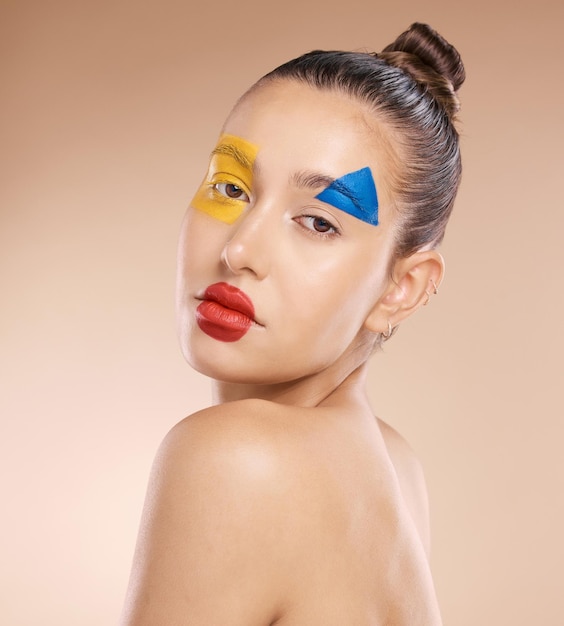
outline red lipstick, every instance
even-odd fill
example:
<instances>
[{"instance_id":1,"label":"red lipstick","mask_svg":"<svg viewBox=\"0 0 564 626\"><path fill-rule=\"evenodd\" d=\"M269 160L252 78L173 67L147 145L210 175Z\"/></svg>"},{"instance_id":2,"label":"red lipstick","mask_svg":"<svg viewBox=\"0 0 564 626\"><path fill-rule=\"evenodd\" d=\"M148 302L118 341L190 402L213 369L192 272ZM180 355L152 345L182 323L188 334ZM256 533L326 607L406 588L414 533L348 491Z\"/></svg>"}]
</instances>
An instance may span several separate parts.
<instances>
[{"instance_id":1,"label":"red lipstick","mask_svg":"<svg viewBox=\"0 0 564 626\"><path fill-rule=\"evenodd\" d=\"M204 293L202 301L196 310L196 321L200 329L209 336L219 341L230 342L239 340L247 333L254 321L254 308L251 300L246 294L237 288L224 282L209 285Z\"/></svg>"}]
</instances>

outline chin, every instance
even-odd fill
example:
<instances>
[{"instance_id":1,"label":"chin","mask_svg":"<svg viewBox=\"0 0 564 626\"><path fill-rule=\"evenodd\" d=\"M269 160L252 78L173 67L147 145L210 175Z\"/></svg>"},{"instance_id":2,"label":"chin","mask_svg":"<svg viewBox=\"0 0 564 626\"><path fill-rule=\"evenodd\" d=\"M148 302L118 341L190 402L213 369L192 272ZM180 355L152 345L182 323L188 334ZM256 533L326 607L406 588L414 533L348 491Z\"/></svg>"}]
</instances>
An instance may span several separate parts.
<instances>
[{"instance_id":1,"label":"chin","mask_svg":"<svg viewBox=\"0 0 564 626\"><path fill-rule=\"evenodd\" d=\"M240 362L236 359L222 359L214 358L209 355L203 358L197 357L193 352L185 357L188 364L195 370L201 374L213 380L227 383L247 385L266 385L279 383L284 381L280 380L278 376L271 376L265 375L265 366L253 366L244 362ZM279 374L273 367L271 371L273 373Z\"/></svg>"},{"instance_id":2,"label":"chin","mask_svg":"<svg viewBox=\"0 0 564 626\"><path fill-rule=\"evenodd\" d=\"M304 372L289 372L281 371L279 361L270 359L258 359L256 353L250 356L250 351L241 350L239 345L235 351L232 344L227 343L218 345L212 350L208 344L205 348L196 341L190 344L183 352L185 360L194 370L211 379L221 382L246 385L269 385L286 383L302 376Z\"/></svg>"},{"instance_id":3,"label":"chin","mask_svg":"<svg viewBox=\"0 0 564 626\"><path fill-rule=\"evenodd\" d=\"M308 367L302 360L296 363L286 362L282 369L280 359L264 358L258 358L256 354L251 357L244 350L229 355L221 354L221 350L215 351L199 352L193 350L185 354L186 361L194 370L211 379L223 383L260 387L289 385L316 375L326 369L327 365L312 364Z\"/></svg>"}]
</instances>

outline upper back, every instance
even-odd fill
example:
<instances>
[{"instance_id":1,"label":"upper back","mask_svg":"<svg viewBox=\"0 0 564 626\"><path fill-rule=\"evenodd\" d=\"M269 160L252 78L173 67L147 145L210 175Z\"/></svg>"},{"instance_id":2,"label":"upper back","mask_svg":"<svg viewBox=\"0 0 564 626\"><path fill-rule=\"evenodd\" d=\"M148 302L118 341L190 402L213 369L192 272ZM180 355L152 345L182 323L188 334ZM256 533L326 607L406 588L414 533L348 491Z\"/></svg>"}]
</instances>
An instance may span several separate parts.
<instances>
[{"instance_id":1,"label":"upper back","mask_svg":"<svg viewBox=\"0 0 564 626\"><path fill-rule=\"evenodd\" d=\"M336 408L297 409L254 399L209 408L184 420L167 436L155 463L131 587L131 624L171 623L171 615L189 615L188 624L297 625L440 624L423 544L414 519L423 508L411 487L405 499L402 489L421 478L409 449L393 430L367 415L347 414ZM146 613L148 598L159 598L151 613ZM141 621L145 613L154 621Z\"/></svg>"}]
</instances>

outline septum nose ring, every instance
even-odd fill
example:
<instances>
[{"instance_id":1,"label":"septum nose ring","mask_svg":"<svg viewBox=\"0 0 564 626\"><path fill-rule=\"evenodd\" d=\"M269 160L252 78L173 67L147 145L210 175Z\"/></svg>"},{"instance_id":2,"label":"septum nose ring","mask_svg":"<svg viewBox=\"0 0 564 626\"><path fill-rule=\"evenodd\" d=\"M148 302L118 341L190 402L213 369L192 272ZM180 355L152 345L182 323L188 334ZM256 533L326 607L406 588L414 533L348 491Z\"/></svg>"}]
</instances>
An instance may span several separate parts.
<instances>
[{"instance_id":1,"label":"septum nose ring","mask_svg":"<svg viewBox=\"0 0 564 626\"><path fill-rule=\"evenodd\" d=\"M227 268L229 271L233 273L233 269L229 261L228 254L227 249L228 251L228 247L232 241L228 241L225 245L221 253L220 258L222 262Z\"/></svg>"},{"instance_id":2,"label":"septum nose ring","mask_svg":"<svg viewBox=\"0 0 564 626\"><path fill-rule=\"evenodd\" d=\"M231 238L225 245L222 250L220 258L222 262L229 271L233 274L237 273L233 268L233 266L229 260L229 249L233 244Z\"/></svg>"}]
</instances>

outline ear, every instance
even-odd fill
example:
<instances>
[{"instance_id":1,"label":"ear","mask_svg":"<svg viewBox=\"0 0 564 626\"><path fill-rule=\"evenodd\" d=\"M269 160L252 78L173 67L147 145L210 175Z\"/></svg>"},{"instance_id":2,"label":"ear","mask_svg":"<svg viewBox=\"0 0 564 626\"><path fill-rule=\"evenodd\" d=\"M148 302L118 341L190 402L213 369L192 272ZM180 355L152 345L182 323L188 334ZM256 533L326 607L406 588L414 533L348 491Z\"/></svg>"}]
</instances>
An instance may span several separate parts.
<instances>
[{"instance_id":1,"label":"ear","mask_svg":"<svg viewBox=\"0 0 564 626\"><path fill-rule=\"evenodd\" d=\"M436 293L444 275L444 260L441 254L435 250L418 251L406 258L400 259L395 263L388 286L371 311L365 322L365 327L372 332L387 333L390 325L394 328L418 309L429 302L431 296Z\"/></svg>"}]
</instances>

